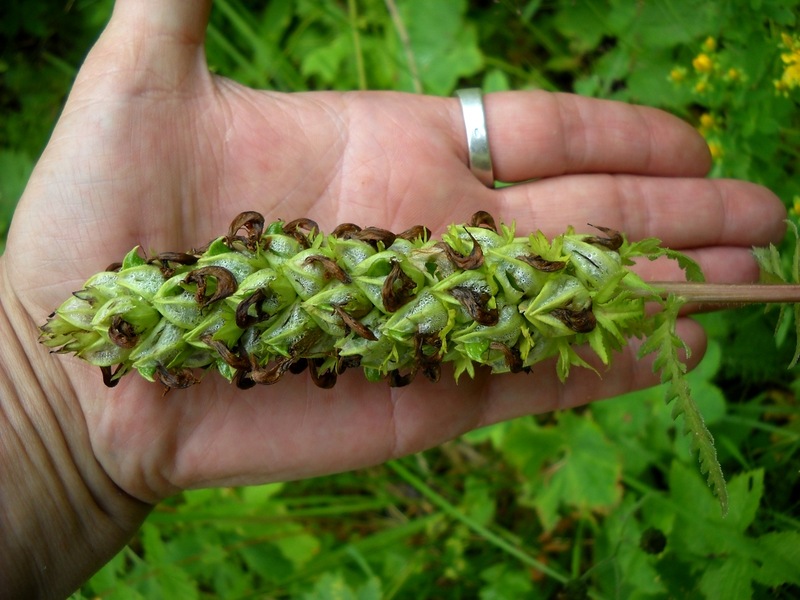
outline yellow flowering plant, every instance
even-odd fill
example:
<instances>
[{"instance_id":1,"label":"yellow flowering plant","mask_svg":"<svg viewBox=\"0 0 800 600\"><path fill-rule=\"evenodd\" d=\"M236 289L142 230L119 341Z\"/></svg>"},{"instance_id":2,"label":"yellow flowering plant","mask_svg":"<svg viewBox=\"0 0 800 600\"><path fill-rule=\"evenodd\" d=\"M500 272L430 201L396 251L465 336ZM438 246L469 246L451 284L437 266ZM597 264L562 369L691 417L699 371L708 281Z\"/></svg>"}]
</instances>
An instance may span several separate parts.
<instances>
[{"instance_id":1,"label":"yellow flowering plant","mask_svg":"<svg viewBox=\"0 0 800 600\"><path fill-rule=\"evenodd\" d=\"M775 90L787 97L789 92L800 87L800 38L797 34L791 35L785 32L781 34L781 47L787 51L780 54L783 65L783 70L780 79L774 80Z\"/></svg>"}]
</instances>

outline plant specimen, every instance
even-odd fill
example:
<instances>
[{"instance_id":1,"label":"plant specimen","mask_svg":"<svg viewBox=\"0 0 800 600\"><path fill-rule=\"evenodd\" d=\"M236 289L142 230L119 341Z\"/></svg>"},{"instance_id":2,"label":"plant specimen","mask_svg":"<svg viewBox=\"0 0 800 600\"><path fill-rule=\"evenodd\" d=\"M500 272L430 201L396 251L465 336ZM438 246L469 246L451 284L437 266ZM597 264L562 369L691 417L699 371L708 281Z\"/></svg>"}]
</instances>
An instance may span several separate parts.
<instances>
[{"instance_id":1,"label":"plant specimen","mask_svg":"<svg viewBox=\"0 0 800 600\"><path fill-rule=\"evenodd\" d=\"M135 247L122 261L95 275L56 310L42 327L42 342L58 352L72 353L101 368L105 384L112 387L131 370L170 389L195 385L206 372L214 369L241 389L276 382L287 374L307 370L318 387L331 388L345 368L361 368L370 381L386 380L392 387L406 385L419 375L438 382L444 364L451 363L455 376L474 375L477 364L497 373L530 372L535 364L555 356L558 377L565 381L572 366L591 367L575 348L587 344L605 366L631 337L645 338L640 355L656 354L655 366L668 386L668 401L674 402L673 417L683 414L704 472L725 509L725 485L710 435L689 392L679 351L687 349L674 330L680 307L687 301L739 302L775 300L775 285L756 288L703 284L699 265L653 238L632 242L610 228L596 227L596 234L577 234L572 228L550 241L541 232L519 237L512 226L497 224L487 212L476 213L466 225L451 225L439 241L422 225L397 234L383 229L344 223L325 236L311 219L269 223L257 212L244 212L234 219L227 234L188 252L162 252L146 259ZM647 283L630 268L636 259L675 259L694 283ZM774 248L761 255L762 263L776 260ZM645 308L653 301L662 306L655 314Z\"/></svg>"}]
</instances>

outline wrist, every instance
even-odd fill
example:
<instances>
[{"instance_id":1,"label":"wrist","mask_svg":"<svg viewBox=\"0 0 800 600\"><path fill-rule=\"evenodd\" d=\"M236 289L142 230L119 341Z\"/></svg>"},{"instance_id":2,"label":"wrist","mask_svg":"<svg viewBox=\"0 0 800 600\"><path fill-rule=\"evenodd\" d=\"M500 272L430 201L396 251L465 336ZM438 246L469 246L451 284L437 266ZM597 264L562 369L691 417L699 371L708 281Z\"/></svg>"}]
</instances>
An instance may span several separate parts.
<instances>
[{"instance_id":1,"label":"wrist","mask_svg":"<svg viewBox=\"0 0 800 600\"><path fill-rule=\"evenodd\" d=\"M69 594L125 544L149 510L149 506L132 498L119 489L105 473L94 457L82 411L71 384L61 368L48 361L47 353L37 344L38 328L14 295L5 272L4 263L0 260L0 348L0 530L4 531L0 539L0 589L14 597L62 597Z\"/></svg>"}]
</instances>

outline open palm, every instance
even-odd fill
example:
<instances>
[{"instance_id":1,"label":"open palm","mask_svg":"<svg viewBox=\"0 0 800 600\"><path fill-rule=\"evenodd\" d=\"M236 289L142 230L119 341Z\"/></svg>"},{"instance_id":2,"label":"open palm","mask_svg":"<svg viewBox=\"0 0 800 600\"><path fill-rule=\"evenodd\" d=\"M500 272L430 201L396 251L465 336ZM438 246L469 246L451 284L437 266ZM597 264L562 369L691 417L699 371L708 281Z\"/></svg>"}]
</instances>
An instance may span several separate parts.
<instances>
[{"instance_id":1,"label":"open palm","mask_svg":"<svg viewBox=\"0 0 800 600\"><path fill-rule=\"evenodd\" d=\"M72 358L53 358L35 344L36 326L90 275L138 244L148 251L185 250L220 235L238 212L255 209L270 219L311 216L326 232L343 220L397 230L423 223L435 232L482 209L523 229L558 234L569 224L597 223L624 230L630 238L655 235L673 247L691 250L713 280L751 280L756 271L746 249L781 235L782 206L767 190L746 183L702 180L709 163L704 141L688 126L657 110L540 92L493 94L486 98L488 129L498 179L525 183L500 190L486 189L469 173L461 112L456 100L394 93L331 93L281 94L252 90L208 73L201 43L210 2L119 0L110 25L86 61L52 139L27 188L14 219L2 268L4 305L26 348L26 355L85 481L105 478L126 492L132 514L185 487L284 480L363 466L429 447L480 425L523 414L579 404L654 383L649 367L624 354L603 377L577 372L563 387L545 365L529 376L480 376L474 384L420 381L399 390L365 382L357 372L347 372L332 391L318 390L304 375L242 392L217 377L207 377L202 385L163 396L161 388L131 376L109 391L97 371ZM703 332L688 322L682 331L690 345L702 350ZM655 263L649 275L661 279L678 275Z\"/></svg>"}]
</instances>

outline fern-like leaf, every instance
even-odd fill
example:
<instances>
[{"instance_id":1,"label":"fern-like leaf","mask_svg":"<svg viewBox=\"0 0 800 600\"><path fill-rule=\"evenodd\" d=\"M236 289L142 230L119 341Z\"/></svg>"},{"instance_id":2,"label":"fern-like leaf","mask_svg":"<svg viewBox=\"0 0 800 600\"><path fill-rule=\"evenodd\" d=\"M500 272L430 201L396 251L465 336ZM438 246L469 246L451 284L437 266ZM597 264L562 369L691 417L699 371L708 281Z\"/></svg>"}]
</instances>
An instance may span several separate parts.
<instances>
[{"instance_id":1,"label":"fern-like leaf","mask_svg":"<svg viewBox=\"0 0 800 600\"><path fill-rule=\"evenodd\" d=\"M684 416L685 432L691 436L692 449L697 452L701 470L706 475L708 484L718 498L723 515L727 514L728 506L727 487L716 452L712 435L706 426L699 409L691 396L690 387L686 378L687 367L680 359L679 352L682 350L688 353L689 349L675 331L679 310L684 303L682 299L671 295L664 302L663 311L655 316L654 329L640 349L640 357L655 353L654 370L660 372L662 382L667 384L667 403L673 403L672 415L674 420L680 415Z\"/></svg>"}]
</instances>

